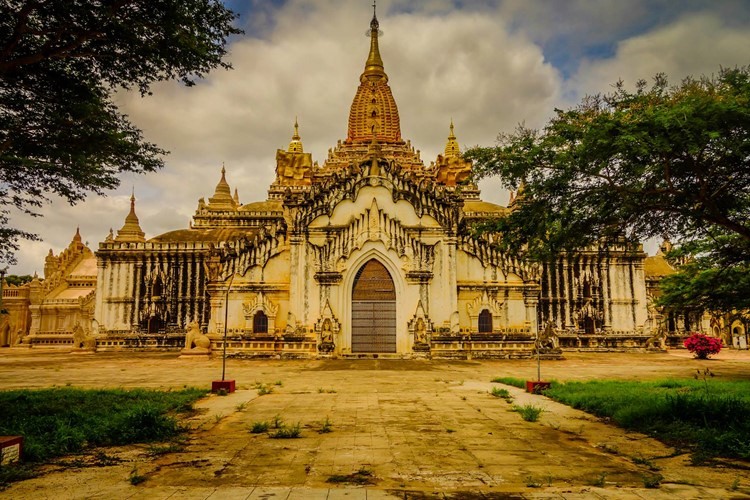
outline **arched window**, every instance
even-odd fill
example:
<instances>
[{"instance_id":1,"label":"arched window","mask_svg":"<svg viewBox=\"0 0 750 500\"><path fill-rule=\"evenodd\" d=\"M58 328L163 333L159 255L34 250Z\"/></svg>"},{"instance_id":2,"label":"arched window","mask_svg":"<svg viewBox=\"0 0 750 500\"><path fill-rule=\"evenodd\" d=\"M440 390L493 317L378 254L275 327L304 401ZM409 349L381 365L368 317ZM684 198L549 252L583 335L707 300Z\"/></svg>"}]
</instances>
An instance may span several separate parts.
<instances>
[{"instance_id":1,"label":"arched window","mask_svg":"<svg viewBox=\"0 0 750 500\"><path fill-rule=\"evenodd\" d=\"M268 333L268 318L263 311L258 311L253 318L253 332L257 334L258 333Z\"/></svg>"},{"instance_id":2,"label":"arched window","mask_svg":"<svg viewBox=\"0 0 750 500\"><path fill-rule=\"evenodd\" d=\"M483 309L480 313L478 317L478 333L490 333L493 331L492 316L489 310Z\"/></svg>"}]
</instances>

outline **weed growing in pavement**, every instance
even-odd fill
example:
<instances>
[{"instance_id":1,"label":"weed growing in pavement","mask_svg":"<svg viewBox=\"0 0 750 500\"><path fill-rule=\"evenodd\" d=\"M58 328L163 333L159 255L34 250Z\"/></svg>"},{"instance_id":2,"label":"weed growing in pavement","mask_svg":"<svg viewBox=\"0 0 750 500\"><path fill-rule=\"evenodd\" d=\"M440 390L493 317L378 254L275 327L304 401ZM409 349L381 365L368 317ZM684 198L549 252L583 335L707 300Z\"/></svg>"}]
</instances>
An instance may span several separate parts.
<instances>
[{"instance_id":1,"label":"weed growing in pavement","mask_svg":"<svg viewBox=\"0 0 750 500\"><path fill-rule=\"evenodd\" d=\"M514 405L512 408L513 411L518 412L525 421L532 422L536 422L539 418L544 409L533 405L528 404L521 406Z\"/></svg>"},{"instance_id":2,"label":"weed growing in pavement","mask_svg":"<svg viewBox=\"0 0 750 500\"><path fill-rule=\"evenodd\" d=\"M273 393L273 387L265 385L266 384L260 384L257 389L257 392L258 396L261 396Z\"/></svg>"},{"instance_id":3,"label":"weed growing in pavement","mask_svg":"<svg viewBox=\"0 0 750 500\"><path fill-rule=\"evenodd\" d=\"M329 418L328 415L322 425L320 430L318 430L318 433L323 434L332 432L332 423Z\"/></svg>"},{"instance_id":4,"label":"weed growing in pavement","mask_svg":"<svg viewBox=\"0 0 750 500\"><path fill-rule=\"evenodd\" d=\"M274 429L278 429L282 427L283 425L283 421L278 413L273 417L272 421L272 425Z\"/></svg>"},{"instance_id":5,"label":"weed growing in pavement","mask_svg":"<svg viewBox=\"0 0 750 500\"><path fill-rule=\"evenodd\" d=\"M542 483L541 481L537 479L532 476L527 476L526 479L526 486L530 488L541 488L543 484Z\"/></svg>"},{"instance_id":6,"label":"weed growing in pavement","mask_svg":"<svg viewBox=\"0 0 750 500\"><path fill-rule=\"evenodd\" d=\"M269 423L265 421L257 421L252 424L250 428L250 432L254 434L258 434L267 432L269 428Z\"/></svg>"},{"instance_id":7,"label":"weed growing in pavement","mask_svg":"<svg viewBox=\"0 0 750 500\"><path fill-rule=\"evenodd\" d=\"M498 388L493 386L491 393L492 396L504 399L506 402L510 403L513 401L513 397L507 389Z\"/></svg>"},{"instance_id":8,"label":"weed growing in pavement","mask_svg":"<svg viewBox=\"0 0 750 500\"><path fill-rule=\"evenodd\" d=\"M604 487L606 484L606 478L608 474L608 473L604 472L601 472L601 473L590 480L589 483L591 486L600 487Z\"/></svg>"},{"instance_id":9,"label":"weed growing in pavement","mask_svg":"<svg viewBox=\"0 0 750 500\"><path fill-rule=\"evenodd\" d=\"M659 488L664 478L661 474L644 474L642 477L642 481L645 488L654 489Z\"/></svg>"},{"instance_id":10,"label":"weed growing in pavement","mask_svg":"<svg viewBox=\"0 0 750 500\"><path fill-rule=\"evenodd\" d=\"M137 467L134 467L131 471L129 477L129 481L131 485L137 485L142 483L147 480L146 476L142 475L138 473Z\"/></svg>"},{"instance_id":11,"label":"weed growing in pavement","mask_svg":"<svg viewBox=\"0 0 750 500\"><path fill-rule=\"evenodd\" d=\"M183 446L177 443L171 443L164 445L153 445L148 447L146 451L148 455L153 457L162 455L170 453L182 452L185 448Z\"/></svg>"},{"instance_id":12,"label":"weed growing in pavement","mask_svg":"<svg viewBox=\"0 0 750 500\"><path fill-rule=\"evenodd\" d=\"M635 457L630 457L634 464L646 466L649 470L654 471L658 471L661 469L655 465L652 461L641 456L637 457L634 456Z\"/></svg>"},{"instance_id":13,"label":"weed growing in pavement","mask_svg":"<svg viewBox=\"0 0 750 500\"><path fill-rule=\"evenodd\" d=\"M729 489L732 491L736 491L739 489L740 483L740 478L738 477L736 477L731 484Z\"/></svg>"},{"instance_id":14,"label":"weed growing in pavement","mask_svg":"<svg viewBox=\"0 0 750 500\"><path fill-rule=\"evenodd\" d=\"M274 439L292 439L301 437L301 426L299 422L292 426L285 426L283 425L274 432L268 435Z\"/></svg>"}]
</instances>

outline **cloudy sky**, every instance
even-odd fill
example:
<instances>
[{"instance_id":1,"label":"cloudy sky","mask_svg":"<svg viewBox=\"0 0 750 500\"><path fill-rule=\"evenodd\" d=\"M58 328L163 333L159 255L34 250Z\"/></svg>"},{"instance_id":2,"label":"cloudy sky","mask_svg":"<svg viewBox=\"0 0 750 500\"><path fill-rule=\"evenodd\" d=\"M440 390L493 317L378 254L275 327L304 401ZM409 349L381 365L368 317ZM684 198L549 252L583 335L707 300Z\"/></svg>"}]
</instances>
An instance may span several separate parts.
<instances>
[{"instance_id":1,"label":"cloudy sky","mask_svg":"<svg viewBox=\"0 0 750 500\"><path fill-rule=\"evenodd\" d=\"M721 67L750 64L750 1L632 0L379 0L378 15L383 33L380 49L400 113L403 138L410 139L428 164L443 149L452 117L461 146L492 145L498 132L511 131L519 123L541 127L556 108L572 106L585 94L606 92L619 78L630 84L663 71L675 83L685 76L715 73ZM276 149L287 147L296 115L305 149L322 163L330 147L346 136L348 112L370 46L365 36L372 13L371 0L227 0L226 4L241 14L238 22L247 34L232 40L228 52L233 71L217 71L191 89L170 82L155 86L151 97L122 94L115 99L132 121L143 130L146 138L171 152L162 171L144 176L124 175L120 189L72 207L59 200L43 208L44 219L15 218L14 223L43 237L43 242L23 242L13 274L42 273L44 257L51 247L56 254L67 245L79 225L83 238L94 250L112 228L119 230L128 211L131 188L136 192L138 217L147 237L187 226L200 198L212 196L224 162L231 189L238 188L241 203L264 199L274 175ZM492 179L482 185L484 199L505 205L508 195Z\"/></svg>"}]
</instances>

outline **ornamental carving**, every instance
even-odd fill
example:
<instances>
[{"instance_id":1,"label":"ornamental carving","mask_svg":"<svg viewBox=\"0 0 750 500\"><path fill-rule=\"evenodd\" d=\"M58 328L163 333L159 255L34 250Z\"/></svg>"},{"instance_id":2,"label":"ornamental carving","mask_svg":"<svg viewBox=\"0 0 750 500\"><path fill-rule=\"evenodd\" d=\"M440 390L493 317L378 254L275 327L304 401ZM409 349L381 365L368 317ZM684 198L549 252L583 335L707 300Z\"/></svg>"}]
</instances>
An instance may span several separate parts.
<instances>
[{"instance_id":1,"label":"ornamental carving","mask_svg":"<svg viewBox=\"0 0 750 500\"><path fill-rule=\"evenodd\" d=\"M334 351L340 330L340 323L334 315L331 308L328 300L327 300L320 317L315 324L314 329L319 342L318 347L318 351L330 353Z\"/></svg>"},{"instance_id":2,"label":"ornamental carving","mask_svg":"<svg viewBox=\"0 0 750 500\"><path fill-rule=\"evenodd\" d=\"M255 315L260 311L264 313L267 318L268 324L267 330L269 334L274 334L275 330L275 321L278 310L278 306L270 301L263 292L259 292L253 301L242 303L243 310L246 323L252 325Z\"/></svg>"},{"instance_id":3,"label":"ornamental carving","mask_svg":"<svg viewBox=\"0 0 750 500\"><path fill-rule=\"evenodd\" d=\"M473 332L478 332L479 328L479 323L478 319L480 314L483 310L488 310L492 317L492 323L493 331L498 329L506 321L503 321L503 303L495 299L495 297L490 295L485 288L481 295L466 305L471 322L471 327Z\"/></svg>"},{"instance_id":4,"label":"ornamental carving","mask_svg":"<svg viewBox=\"0 0 750 500\"><path fill-rule=\"evenodd\" d=\"M417 304L416 312L408 323L408 330L410 335L413 339L413 345L412 349L416 351L426 351L430 350L430 346L433 330L433 323L426 314L423 306L421 300Z\"/></svg>"},{"instance_id":5,"label":"ornamental carving","mask_svg":"<svg viewBox=\"0 0 750 500\"><path fill-rule=\"evenodd\" d=\"M369 241L381 241L387 250L392 250L405 260L405 272L412 273L420 280L426 280L431 277L435 258L435 246L423 243L416 232L403 227L399 221L391 217L378 207L374 197L370 209L352 219L348 226L330 229L323 244L319 245L310 242L310 247L313 251L317 278L329 277L338 280L342 271L339 264L347 259L354 250L360 249Z\"/></svg>"}]
</instances>

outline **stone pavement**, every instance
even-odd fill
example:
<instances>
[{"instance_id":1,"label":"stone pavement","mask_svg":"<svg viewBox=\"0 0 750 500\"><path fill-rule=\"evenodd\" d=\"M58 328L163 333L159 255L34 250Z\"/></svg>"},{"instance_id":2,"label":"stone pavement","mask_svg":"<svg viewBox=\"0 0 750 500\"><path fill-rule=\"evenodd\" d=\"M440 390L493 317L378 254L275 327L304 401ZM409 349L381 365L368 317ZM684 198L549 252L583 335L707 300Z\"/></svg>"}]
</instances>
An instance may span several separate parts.
<instances>
[{"instance_id":1,"label":"stone pavement","mask_svg":"<svg viewBox=\"0 0 750 500\"><path fill-rule=\"evenodd\" d=\"M623 430L541 396L527 394L508 386L515 405L532 404L545 409L538 423L524 422L507 401L490 396L491 378L502 375L533 378L537 370L534 361L445 362L387 360L228 361L226 373L237 380L238 392L227 396L210 396L198 403L199 414L187 422L191 429L181 450L152 457L146 445L105 450L121 462L105 467L52 465L44 476L18 483L0 494L13 498L263 498L268 499L495 498L750 498L750 472L740 469L690 466L689 457L645 436ZM68 385L94 387L158 387L207 386L221 371L221 359L184 361L169 353L141 354L98 353L90 356L74 356L54 351L0 351L0 388ZM663 354L568 354L566 361L543 363L543 375L558 379L687 377L705 365L721 377L750 376L750 355L732 352L704 362L691 359L684 351ZM274 420L292 426L299 424L301 437L294 439L272 439ZM268 433L252 434L249 430L256 421L272 423ZM664 476L660 488L647 490L643 484L656 474ZM130 474L142 475L147 480L136 486L130 485ZM271 393L258 396L257 383L272 389ZM319 433L328 420L331 432ZM356 479L370 484L355 486Z\"/></svg>"}]
</instances>

